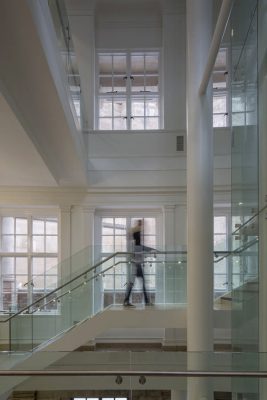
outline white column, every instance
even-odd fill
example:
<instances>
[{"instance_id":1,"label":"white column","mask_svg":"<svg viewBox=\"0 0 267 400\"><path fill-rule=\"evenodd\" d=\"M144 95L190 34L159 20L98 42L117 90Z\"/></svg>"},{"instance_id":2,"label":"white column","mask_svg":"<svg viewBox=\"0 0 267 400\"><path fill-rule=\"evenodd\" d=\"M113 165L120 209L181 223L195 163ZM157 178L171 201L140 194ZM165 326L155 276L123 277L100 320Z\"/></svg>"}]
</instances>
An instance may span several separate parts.
<instances>
[{"instance_id":1,"label":"white column","mask_svg":"<svg viewBox=\"0 0 267 400\"><path fill-rule=\"evenodd\" d=\"M59 243L60 241L59 250L59 255L60 263L61 267L59 272L62 277L66 277L70 275L71 271L70 257L71 255L71 206L62 206L60 207L59 230Z\"/></svg>"},{"instance_id":2,"label":"white column","mask_svg":"<svg viewBox=\"0 0 267 400\"><path fill-rule=\"evenodd\" d=\"M80 206L76 205L72 207L72 255L73 253L72 262L72 273L77 275L84 271L86 271L94 265L94 246L93 248L94 216L95 208L90 206ZM94 302L93 293L94 281L89 281L87 285L83 288L83 292L81 294L79 304L73 304L73 315L75 316L75 320L81 320L85 312L89 315L92 311ZM92 276L92 272L87 275L87 279Z\"/></svg>"},{"instance_id":3,"label":"white column","mask_svg":"<svg viewBox=\"0 0 267 400\"><path fill-rule=\"evenodd\" d=\"M187 348L189 352L205 352L213 350L213 217L213 155L212 102L211 81L206 94L200 97L199 88L206 63L212 34L212 0L187 0L187 208L188 233L187 290ZM188 400L212 399L212 391L206 379L193 378L188 380ZM205 368L205 359L193 358L189 356L189 368Z\"/></svg>"}]
</instances>

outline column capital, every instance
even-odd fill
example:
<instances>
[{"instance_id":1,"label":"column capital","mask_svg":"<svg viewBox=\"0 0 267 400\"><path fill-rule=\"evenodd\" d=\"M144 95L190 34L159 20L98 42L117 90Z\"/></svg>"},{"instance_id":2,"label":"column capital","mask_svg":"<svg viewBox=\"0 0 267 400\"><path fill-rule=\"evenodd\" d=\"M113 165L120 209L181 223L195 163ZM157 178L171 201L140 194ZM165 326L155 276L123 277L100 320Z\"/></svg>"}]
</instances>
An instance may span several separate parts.
<instances>
[{"instance_id":1,"label":"column capital","mask_svg":"<svg viewBox=\"0 0 267 400\"><path fill-rule=\"evenodd\" d=\"M61 213L70 213L71 211L71 206L69 205L60 205L60 206L59 208Z\"/></svg>"},{"instance_id":2,"label":"column capital","mask_svg":"<svg viewBox=\"0 0 267 400\"><path fill-rule=\"evenodd\" d=\"M176 206L177 205L171 205L167 204L169 205L164 205L162 206L162 210L165 212L171 212L175 210Z\"/></svg>"},{"instance_id":3,"label":"column capital","mask_svg":"<svg viewBox=\"0 0 267 400\"><path fill-rule=\"evenodd\" d=\"M94 214L96 209L96 207L94 206L84 205L86 206L81 206L82 210L83 213L92 214Z\"/></svg>"}]
</instances>

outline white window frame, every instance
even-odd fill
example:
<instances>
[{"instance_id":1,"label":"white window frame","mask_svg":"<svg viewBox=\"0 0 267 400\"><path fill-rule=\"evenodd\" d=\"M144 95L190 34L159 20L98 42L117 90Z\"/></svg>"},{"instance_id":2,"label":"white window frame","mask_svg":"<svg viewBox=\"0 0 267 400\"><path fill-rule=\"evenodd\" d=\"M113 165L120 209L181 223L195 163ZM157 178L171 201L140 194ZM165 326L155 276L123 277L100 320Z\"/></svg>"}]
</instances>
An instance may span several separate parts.
<instances>
[{"instance_id":1,"label":"white window frame","mask_svg":"<svg viewBox=\"0 0 267 400\"><path fill-rule=\"evenodd\" d=\"M27 282L31 281L33 277L32 262L34 258L53 258L57 259L55 266L58 266L59 260L59 217L57 213L51 212L45 210L34 213L29 211L6 211L2 210L0 214L0 244L1 242L0 250L0 287L2 295L0 297L0 310L4 312L8 312L12 310L3 309L2 267L2 258L6 257L15 258L13 259L20 257L27 258ZM6 217L27 219L27 251L23 252L10 251L2 251L2 218ZM57 222L57 235L43 235L46 236L57 236L57 252L39 252L33 251L32 244L32 238L33 234L32 229L32 220L43 220L55 219ZM47 294L50 290L46 287L45 278L51 274L46 274L46 269L43 275L35 275L33 279L44 279L44 289L37 289L36 293ZM31 304L34 299L33 297L34 293L34 287L30 284L25 286L25 292L27 295L27 304ZM16 269L12 275L13 276L14 286L14 292L10 293L16 304L17 295L16 280ZM41 313L51 312L44 307L39 309ZM60 272L57 267L56 277L58 278Z\"/></svg>"},{"instance_id":2,"label":"white window frame","mask_svg":"<svg viewBox=\"0 0 267 400\"><path fill-rule=\"evenodd\" d=\"M230 126L230 112L229 114L230 106L229 84L230 81L229 76L230 71L229 70L230 66L229 59L229 49L225 47L224 47L219 50L220 51L225 51L226 53L226 62L225 69L216 68L216 66L214 66L213 75L220 74L225 74L226 76L226 87L224 88L213 88L213 100L217 97L225 97L226 104L226 108L225 112L214 112L214 109L213 112L213 127L216 128L225 128ZM214 117L215 115L224 116L225 118L225 125L221 126L214 125Z\"/></svg>"},{"instance_id":3,"label":"white window frame","mask_svg":"<svg viewBox=\"0 0 267 400\"><path fill-rule=\"evenodd\" d=\"M161 233L162 231L162 213L157 210L153 211L149 210L138 209L134 210L122 210L121 212L118 210L102 210L96 211L95 216L95 240L96 248L99 248L99 253L96 258L104 257L108 255L108 253L102 253L101 250L101 224L102 218L125 218L130 220L132 218L155 218L156 246L154 247L161 247L162 239ZM125 293L126 289L126 285L122 290L116 290L115 285L113 290L107 290L105 291L102 287L102 302L103 300L103 296L105 292L108 293L108 292L113 294L113 299L115 299L116 293ZM147 293L155 293L157 289L155 283L155 289L147 289ZM134 286L133 292L140 292L140 288L136 290ZM148 272L145 271L145 275L152 275ZM130 224L128 223L126 228L130 228ZM156 278L156 271L154 274Z\"/></svg>"},{"instance_id":4,"label":"white window frame","mask_svg":"<svg viewBox=\"0 0 267 400\"><path fill-rule=\"evenodd\" d=\"M162 96L162 59L161 50L157 47L152 49L98 49L96 50L95 65L95 119L94 124L96 130L101 131L99 124L100 117L99 112L99 99L107 97L105 93L101 94L98 89L99 85L99 75L98 55L126 55L126 67L127 69L126 74L127 78L126 83L126 91L121 93L115 94L115 98L117 95L117 99L126 99L126 129L119 129L121 130L114 129L114 117L112 114L112 129L108 130L109 132L114 130L119 132L134 131L131 127L131 123L132 119L131 110L132 99L148 98L150 96L158 99L158 128L150 129L153 131L157 131L163 129ZM131 75L130 57L135 54L147 55L152 54L157 54L159 59L158 72L158 77L159 81L158 86L158 92L140 93L131 91L130 79ZM145 129L135 130L139 132L151 130L143 128ZM144 124L147 117L144 110ZM110 93L109 97L112 99L114 95Z\"/></svg>"}]
</instances>

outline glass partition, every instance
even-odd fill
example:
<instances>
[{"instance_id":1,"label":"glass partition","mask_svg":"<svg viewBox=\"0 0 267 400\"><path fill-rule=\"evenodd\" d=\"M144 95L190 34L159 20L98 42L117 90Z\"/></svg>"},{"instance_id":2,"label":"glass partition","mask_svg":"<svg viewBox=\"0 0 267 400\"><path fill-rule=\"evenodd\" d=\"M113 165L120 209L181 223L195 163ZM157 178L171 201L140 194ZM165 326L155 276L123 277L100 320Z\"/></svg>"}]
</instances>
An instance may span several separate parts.
<instances>
[{"instance_id":1,"label":"glass partition","mask_svg":"<svg viewBox=\"0 0 267 400\"><path fill-rule=\"evenodd\" d=\"M232 250L240 249L239 254L233 258L232 275L233 286L232 299L232 341L233 349L239 351L258 350L258 329L259 323L258 312L259 308L258 303L259 294L258 285L258 213L259 209L258 190L258 98L257 71L257 0L244 1L236 0L234 4L231 16L231 86L232 132Z\"/></svg>"},{"instance_id":2,"label":"glass partition","mask_svg":"<svg viewBox=\"0 0 267 400\"><path fill-rule=\"evenodd\" d=\"M70 105L77 129L83 129L83 102L82 98L80 76L72 37L70 25L66 9L65 2L62 0L48 0L48 3L58 41L58 44L64 68L66 73L68 86L70 95Z\"/></svg>"}]
</instances>

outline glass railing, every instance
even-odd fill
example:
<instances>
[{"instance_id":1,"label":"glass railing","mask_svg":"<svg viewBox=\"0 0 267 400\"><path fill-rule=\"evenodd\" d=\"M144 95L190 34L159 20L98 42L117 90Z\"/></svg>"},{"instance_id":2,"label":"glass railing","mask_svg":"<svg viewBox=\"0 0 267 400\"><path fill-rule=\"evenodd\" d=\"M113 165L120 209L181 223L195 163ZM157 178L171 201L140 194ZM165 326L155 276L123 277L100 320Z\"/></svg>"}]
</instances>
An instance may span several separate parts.
<instances>
[{"instance_id":1,"label":"glass railing","mask_svg":"<svg viewBox=\"0 0 267 400\"><path fill-rule=\"evenodd\" d=\"M31 350L50 339L67 330L79 322L101 311L108 306L122 304L116 296L110 297L108 279L120 283L123 278L125 289L120 293L124 297L128 277L127 270L135 265L134 254L125 252L118 252L106 258L55 289L8 319L10 324L10 350ZM147 268L153 268L157 262L158 273L156 270L154 278L158 277L160 283L157 290L157 295L154 299L156 304L177 304L186 303L186 259L177 252L159 253L155 254L150 253L141 253L144 258L144 264L149 264ZM122 267L126 270L125 274L121 275ZM144 274L146 278L152 274Z\"/></svg>"},{"instance_id":2,"label":"glass railing","mask_svg":"<svg viewBox=\"0 0 267 400\"><path fill-rule=\"evenodd\" d=\"M70 95L70 105L77 129L83 129L83 103L81 89L80 76L74 47L71 32L70 26L64 0L48 0L48 4L50 9L51 15L58 41L58 44L64 68L66 73L68 86Z\"/></svg>"},{"instance_id":3,"label":"glass railing","mask_svg":"<svg viewBox=\"0 0 267 400\"><path fill-rule=\"evenodd\" d=\"M72 390L72 397L75 390L75 377L79 379L79 390L86 390L86 384L92 390L96 389L125 390L169 390L173 389L188 391L191 384L198 382L192 378L207 379L212 392L226 392L237 395L229 398L246 399L265 399L267 394L264 387L259 386L260 379L267 380L267 358L265 353L254 353L202 352L152 352L148 351L142 352L39 352L32 355L30 364L27 359L11 368L2 363L0 373L0 381L10 376L16 384L16 390L36 390L41 391L53 387L53 390ZM17 379L28 379L26 385L18 386ZM62 381L60 377L66 378ZM208 398L218 398L213 396Z\"/></svg>"},{"instance_id":4,"label":"glass railing","mask_svg":"<svg viewBox=\"0 0 267 400\"><path fill-rule=\"evenodd\" d=\"M65 278L58 281L57 287L42 295L38 291L38 282L38 277L29 285L35 294L35 300L28 306L5 320L10 322L10 349L18 351L31 350L50 339L67 330L79 322L100 312L109 306L122 306L127 286L131 278L131 272L136 266L136 254L127 252L117 252L95 263L92 248L86 248L61 264L61 268L65 268ZM174 304L185 305L187 301L187 253L183 251L150 251L142 253L142 263L149 301L153 304ZM140 287L136 281L133 289L131 301L137 306L144 307L142 280ZM243 249L239 252L216 252L215 258L221 261L227 258L233 263L236 257L245 258ZM245 281L253 281L254 274L244 275L246 279L241 280L241 270L237 270L239 285L243 285ZM248 248L246 258L251 259L251 249Z\"/></svg>"}]
</instances>

